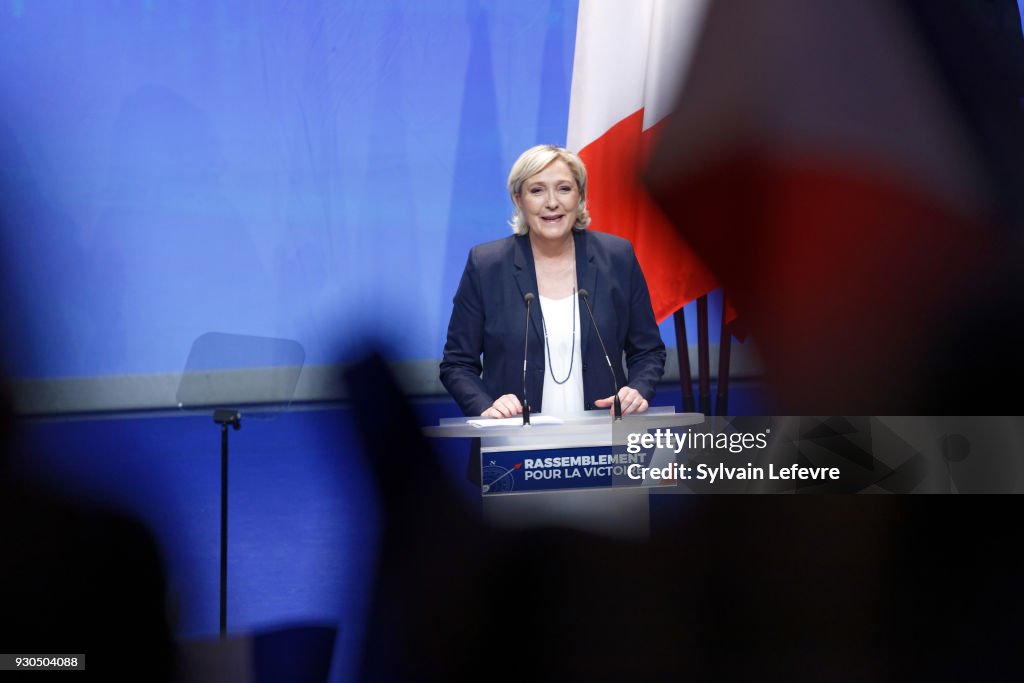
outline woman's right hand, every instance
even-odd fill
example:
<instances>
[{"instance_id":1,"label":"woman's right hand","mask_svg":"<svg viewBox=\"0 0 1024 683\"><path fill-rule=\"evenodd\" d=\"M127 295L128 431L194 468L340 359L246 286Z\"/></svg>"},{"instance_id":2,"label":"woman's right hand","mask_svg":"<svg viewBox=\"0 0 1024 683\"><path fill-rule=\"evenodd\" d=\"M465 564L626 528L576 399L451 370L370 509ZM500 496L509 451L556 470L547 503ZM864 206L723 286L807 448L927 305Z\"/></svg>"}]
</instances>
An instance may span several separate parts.
<instances>
[{"instance_id":1,"label":"woman's right hand","mask_svg":"<svg viewBox=\"0 0 1024 683\"><path fill-rule=\"evenodd\" d=\"M481 414L482 417L493 418L513 417L522 413L522 406L517 396L513 394L506 394L495 400L491 407L490 407Z\"/></svg>"}]
</instances>

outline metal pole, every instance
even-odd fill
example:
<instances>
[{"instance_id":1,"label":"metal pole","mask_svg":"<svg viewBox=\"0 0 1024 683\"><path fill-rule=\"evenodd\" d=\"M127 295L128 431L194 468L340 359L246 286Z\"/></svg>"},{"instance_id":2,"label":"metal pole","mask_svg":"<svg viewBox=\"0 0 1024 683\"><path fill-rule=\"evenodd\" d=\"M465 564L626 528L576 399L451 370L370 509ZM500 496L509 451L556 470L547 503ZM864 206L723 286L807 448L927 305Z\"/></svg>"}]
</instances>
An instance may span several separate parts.
<instances>
[{"instance_id":1,"label":"metal pole","mask_svg":"<svg viewBox=\"0 0 1024 683\"><path fill-rule=\"evenodd\" d=\"M228 525L228 424L221 424L221 533L220 556L220 619L219 623L220 637L224 638L226 634L227 594L227 553L228 543L227 539Z\"/></svg>"},{"instance_id":2,"label":"metal pole","mask_svg":"<svg viewBox=\"0 0 1024 683\"><path fill-rule=\"evenodd\" d=\"M675 328L679 374L680 389L682 400L682 412L695 412L695 404L693 393L692 374L688 350L688 341L686 329L684 309L680 308L673 315Z\"/></svg>"}]
</instances>

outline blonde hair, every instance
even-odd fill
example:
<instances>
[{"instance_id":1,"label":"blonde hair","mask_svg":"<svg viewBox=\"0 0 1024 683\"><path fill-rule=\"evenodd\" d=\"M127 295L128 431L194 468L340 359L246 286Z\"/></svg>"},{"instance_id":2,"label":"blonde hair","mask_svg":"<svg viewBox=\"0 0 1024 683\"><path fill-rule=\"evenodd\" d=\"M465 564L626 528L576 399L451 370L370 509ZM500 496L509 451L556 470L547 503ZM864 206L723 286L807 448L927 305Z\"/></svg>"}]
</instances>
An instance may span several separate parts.
<instances>
[{"instance_id":1,"label":"blonde hair","mask_svg":"<svg viewBox=\"0 0 1024 683\"><path fill-rule=\"evenodd\" d=\"M525 180L541 171L556 160L560 160L566 163L575 181L580 197L580 201L574 230L583 230L590 224L591 219L586 209L587 173L584 164L576 154L564 148L553 145L537 145L523 152L513 165L507 181L509 195L516 209L509 222L515 235L524 235L528 233L529 227L516 201Z\"/></svg>"}]
</instances>

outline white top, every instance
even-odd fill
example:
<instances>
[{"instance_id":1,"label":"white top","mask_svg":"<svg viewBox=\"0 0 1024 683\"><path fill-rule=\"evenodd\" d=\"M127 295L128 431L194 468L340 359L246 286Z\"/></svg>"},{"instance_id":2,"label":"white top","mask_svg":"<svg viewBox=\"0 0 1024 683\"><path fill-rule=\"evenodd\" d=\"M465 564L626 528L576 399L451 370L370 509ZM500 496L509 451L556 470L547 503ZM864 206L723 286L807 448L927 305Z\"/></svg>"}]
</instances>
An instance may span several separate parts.
<instances>
[{"instance_id":1,"label":"white top","mask_svg":"<svg viewBox=\"0 0 1024 683\"><path fill-rule=\"evenodd\" d=\"M575 295L556 300L540 296L541 312L547 332L545 355L545 371L541 411L544 415L561 416L579 413L585 410L582 374L581 331L579 305L574 303L577 298ZM561 384L555 383L553 376L561 382L568 375L568 380ZM575 322L573 314L575 307Z\"/></svg>"}]
</instances>

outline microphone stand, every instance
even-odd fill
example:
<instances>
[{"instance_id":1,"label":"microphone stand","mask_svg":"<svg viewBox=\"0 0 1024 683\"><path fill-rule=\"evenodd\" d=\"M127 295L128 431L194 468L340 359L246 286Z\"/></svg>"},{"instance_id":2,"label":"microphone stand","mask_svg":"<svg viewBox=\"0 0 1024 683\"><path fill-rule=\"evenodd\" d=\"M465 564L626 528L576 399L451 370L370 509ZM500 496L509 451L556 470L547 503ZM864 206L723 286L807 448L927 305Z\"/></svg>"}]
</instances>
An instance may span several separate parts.
<instances>
[{"instance_id":1,"label":"microphone stand","mask_svg":"<svg viewBox=\"0 0 1024 683\"><path fill-rule=\"evenodd\" d=\"M527 397L527 357L529 333L530 310L531 304L535 297L533 293L525 293L524 298L526 305L525 329L524 334L524 348L522 404L523 412L523 426L530 426L530 409Z\"/></svg>"},{"instance_id":2,"label":"microphone stand","mask_svg":"<svg viewBox=\"0 0 1024 683\"><path fill-rule=\"evenodd\" d=\"M585 305L592 323L593 327L596 332L607 364L612 378L614 390L613 400L614 412L614 418L617 422L622 420L622 408L619 396L619 389L616 376L605 345L588 300L589 295L586 289L579 289L578 294Z\"/></svg>"}]
</instances>

